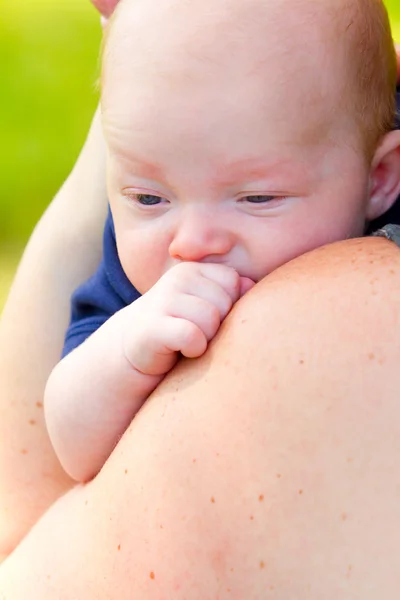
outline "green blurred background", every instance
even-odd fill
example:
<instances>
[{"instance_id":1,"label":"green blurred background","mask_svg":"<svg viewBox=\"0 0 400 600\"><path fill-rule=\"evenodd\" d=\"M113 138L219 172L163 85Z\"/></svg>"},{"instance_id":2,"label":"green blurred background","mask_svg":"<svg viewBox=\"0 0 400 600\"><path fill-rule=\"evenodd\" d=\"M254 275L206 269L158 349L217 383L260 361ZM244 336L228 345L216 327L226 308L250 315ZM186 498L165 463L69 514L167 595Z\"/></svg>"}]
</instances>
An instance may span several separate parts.
<instances>
[{"instance_id":1,"label":"green blurred background","mask_svg":"<svg viewBox=\"0 0 400 600\"><path fill-rule=\"evenodd\" d=\"M98 15L88 0L0 0L0 174L0 312L3 305L18 259L34 225L68 174L83 142L97 101L96 82L98 75L98 52L101 34ZM386 0L393 24L394 37L400 42L400 0Z\"/></svg>"}]
</instances>

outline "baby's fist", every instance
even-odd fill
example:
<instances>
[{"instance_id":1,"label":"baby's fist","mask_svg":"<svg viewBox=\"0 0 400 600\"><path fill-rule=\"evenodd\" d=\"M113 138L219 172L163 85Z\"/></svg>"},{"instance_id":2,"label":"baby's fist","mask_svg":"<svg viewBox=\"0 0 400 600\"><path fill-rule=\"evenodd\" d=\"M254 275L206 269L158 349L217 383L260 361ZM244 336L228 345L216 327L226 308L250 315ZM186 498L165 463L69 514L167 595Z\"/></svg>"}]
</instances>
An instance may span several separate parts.
<instances>
[{"instance_id":1,"label":"baby's fist","mask_svg":"<svg viewBox=\"0 0 400 600\"><path fill-rule=\"evenodd\" d=\"M230 311L234 303L252 286L252 282L246 278L241 278L235 270L225 265L186 262L179 264L168 271L153 288L130 307L136 316L132 325L135 330L126 347L125 352L128 359L135 368L149 375L160 375L169 371L175 363L179 352L189 358L199 357L204 353L210 340L215 336L222 322Z\"/></svg>"}]
</instances>

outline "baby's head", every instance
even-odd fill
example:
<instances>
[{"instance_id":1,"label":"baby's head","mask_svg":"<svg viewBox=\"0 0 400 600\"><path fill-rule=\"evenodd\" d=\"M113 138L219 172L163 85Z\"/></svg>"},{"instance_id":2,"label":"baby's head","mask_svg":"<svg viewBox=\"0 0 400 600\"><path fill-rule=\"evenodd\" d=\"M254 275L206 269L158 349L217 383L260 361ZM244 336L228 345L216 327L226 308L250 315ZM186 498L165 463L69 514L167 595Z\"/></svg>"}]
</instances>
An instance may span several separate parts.
<instances>
[{"instance_id":1,"label":"baby's head","mask_svg":"<svg viewBox=\"0 0 400 600\"><path fill-rule=\"evenodd\" d=\"M122 0L110 27L104 53L102 103L104 129L108 150L108 185L120 259L129 280L144 294L166 271L179 261L221 262L256 281L292 258L329 242L362 235L367 223L387 211L400 191L400 133L393 130L396 69L395 55L386 13L381 0L181 0Z\"/></svg>"}]
</instances>

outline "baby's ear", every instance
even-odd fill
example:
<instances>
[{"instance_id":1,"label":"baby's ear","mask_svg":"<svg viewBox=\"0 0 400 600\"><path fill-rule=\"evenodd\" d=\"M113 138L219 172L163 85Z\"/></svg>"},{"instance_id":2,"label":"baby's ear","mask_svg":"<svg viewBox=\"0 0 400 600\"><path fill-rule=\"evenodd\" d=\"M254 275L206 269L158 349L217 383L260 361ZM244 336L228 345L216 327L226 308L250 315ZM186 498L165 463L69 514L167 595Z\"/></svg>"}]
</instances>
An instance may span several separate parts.
<instances>
[{"instance_id":1,"label":"baby's ear","mask_svg":"<svg viewBox=\"0 0 400 600\"><path fill-rule=\"evenodd\" d=\"M367 209L367 220L371 222L386 212L394 203L400 194L400 131L396 130L386 134L378 148L372 161L370 191L370 196Z\"/></svg>"}]
</instances>

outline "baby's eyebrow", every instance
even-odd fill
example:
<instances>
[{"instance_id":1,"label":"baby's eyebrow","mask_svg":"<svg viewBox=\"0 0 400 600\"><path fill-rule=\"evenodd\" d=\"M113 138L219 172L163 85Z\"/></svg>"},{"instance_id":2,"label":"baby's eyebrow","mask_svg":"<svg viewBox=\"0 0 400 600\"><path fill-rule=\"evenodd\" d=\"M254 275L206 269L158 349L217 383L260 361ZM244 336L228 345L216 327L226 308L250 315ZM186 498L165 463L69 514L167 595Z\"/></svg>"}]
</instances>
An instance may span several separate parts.
<instances>
[{"instance_id":1,"label":"baby's eyebrow","mask_svg":"<svg viewBox=\"0 0 400 600\"><path fill-rule=\"evenodd\" d=\"M290 179L299 178L304 179L306 172L305 165L300 163L294 159L276 159L269 162L260 160L253 157L247 157L227 164L219 170L217 178L217 183L227 185L239 179L267 179L292 178Z\"/></svg>"},{"instance_id":2,"label":"baby's eyebrow","mask_svg":"<svg viewBox=\"0 0 400 600\"><path fill-rule=\"evenodd\" d=\"M138 173L140 173L140 176L146 179L150 179L160 181L165 177L165 171L161 164L154 162L148 160L136 155L119 152L113 152L117 159L125 163L131 168L134 166L134 170Z\"/></svg>"},{"instance_id":3,"label":"baby's eyebrow","mask_svg":"<svg viewBox=\"0 0 400 600\"><path fill-rule=\"evenodd\" d=\"M275 159L268 161L252 156L233 161L215 160L215 168L211 170L209 185L214 188L231 187L240 181L261 180L307 182L310 177L310 165L295 159ZM137 176L149 180L161 182L166 182L168 178L166 169L159 163L137 155L115 152L116 157L127 165L128 169L134 171Z\"/></svg>"}]
</instances>

